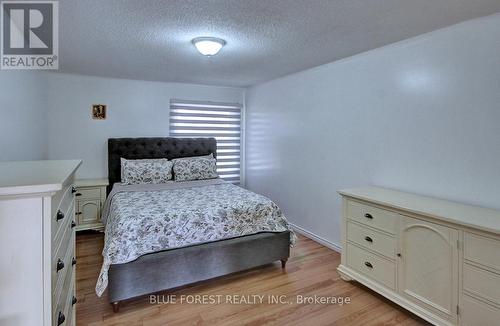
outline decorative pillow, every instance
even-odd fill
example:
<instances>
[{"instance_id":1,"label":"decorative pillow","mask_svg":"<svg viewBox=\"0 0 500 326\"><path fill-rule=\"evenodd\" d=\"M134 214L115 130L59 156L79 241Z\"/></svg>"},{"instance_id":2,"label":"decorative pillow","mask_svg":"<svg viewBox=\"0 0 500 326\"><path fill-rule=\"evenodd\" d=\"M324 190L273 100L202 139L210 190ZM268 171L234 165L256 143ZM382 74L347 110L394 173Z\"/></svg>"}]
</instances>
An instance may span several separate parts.
<instances>
[{"instance_id":1,"label":"decorative pillow","mask_svg":"<svg viewBox=\"0 0 500 326\"><path fill-rule=\"evenodd\" d=\"M214 157L212 153L211 154L200 156L194 156L179 158L174 159L171 161L184 160L194 159L203 158L211 158L213 159Z\"/></svg>"},{"instance_id":2,"label":"decorative pillow","mask_svg":"<svg viewBox=\"0 0 500 326\"><path fill-rule=\"evenodd\" d=\"M172 179L172 172L173 162L166 159L150 159L128 160L121 157L121 182L124 184L155 184L166 183L167 181Z\"/></svg>"},{"instance_id":3,"label":"decorative pillow","mask_svg":"<svg viewBox=\"0 0 500 326\"><path fill-rule=\"evenodd\" d=\"M173 169L175 181L181 181L200 180L218 178L216 166L216 160L212 157L205 157L201 157L181 158L172 160L174 163Z\"/></svg>"}]
</instances>

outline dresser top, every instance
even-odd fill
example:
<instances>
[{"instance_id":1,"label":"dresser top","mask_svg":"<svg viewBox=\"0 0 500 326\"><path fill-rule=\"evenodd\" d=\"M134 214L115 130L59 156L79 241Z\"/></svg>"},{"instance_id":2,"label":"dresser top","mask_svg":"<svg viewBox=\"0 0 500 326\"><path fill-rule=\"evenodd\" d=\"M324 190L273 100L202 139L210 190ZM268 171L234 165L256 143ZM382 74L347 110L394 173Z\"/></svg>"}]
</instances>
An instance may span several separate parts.
<instances>
[{"instance_id":1,"label":"dresser top","mask_svg":"<svg viewBox=\"0 0 500 326\"><path fill-rule=\"evenodd\" d=\"M22 161L0 162L0 196L8 196L23 195L37 193L50 193L58 191L62 189L63 184L74 171L79 167L82 162L81 160L44 160L42 161Z\"/></svg>"},{"instance_id":2,"label":"dresser top","mask_svg":"<svg viewBox=\"0 0 500 326\"><path fill-rule=\"evenodd\" d=\"M386 206L441 220L484 231L500 234L500 211L477 206L469 205L408 193L393 190L379 187L363 187L361 188L348 189L339 191L340 194L346 196Z\"/></svg>"},{"instance_id":3,"label":"dresser top","mask_svg":"<svg viewBox=\"0 0 500 326\"><path fill-rule=\"evenodd\" d=\"M109 183L108 179L100 178L102 179L80 179L76 180L75 185L77 187L90 187L103 186L107 186L110 184Z\"/></svg>"}]
</instances>

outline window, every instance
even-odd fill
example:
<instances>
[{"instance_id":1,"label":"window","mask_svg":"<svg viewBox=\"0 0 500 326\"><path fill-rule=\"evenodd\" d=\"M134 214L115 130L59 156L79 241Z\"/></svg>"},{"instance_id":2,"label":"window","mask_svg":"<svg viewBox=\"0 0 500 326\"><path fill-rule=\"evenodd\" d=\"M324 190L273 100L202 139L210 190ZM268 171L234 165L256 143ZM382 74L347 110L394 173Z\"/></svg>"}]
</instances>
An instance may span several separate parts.
<instances>
[{"instance_id":1,"label":"window","mask_svg":"<svg viewBox=\"0 0 500 326\"><path fill-rule=\"evenodd\" d=\"M239 184L241 180L240 168L241 164L241 118L242 104L171 100L170 105L170 135L174 137L214 137L217 141L217 171L221 178L234 183Z\"/></svg>"}]
</instances>

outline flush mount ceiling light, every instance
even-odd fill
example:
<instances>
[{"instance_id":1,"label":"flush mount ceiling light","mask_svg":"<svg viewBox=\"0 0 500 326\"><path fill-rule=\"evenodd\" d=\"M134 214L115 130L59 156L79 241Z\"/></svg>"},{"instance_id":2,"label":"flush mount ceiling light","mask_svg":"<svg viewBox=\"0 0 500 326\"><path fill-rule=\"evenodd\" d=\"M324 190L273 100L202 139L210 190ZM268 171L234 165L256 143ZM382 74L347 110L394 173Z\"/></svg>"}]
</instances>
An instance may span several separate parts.
<instances>
[{"instance_id":1,"label":"flush mount ceiling light","mask_svg":"<svg viewBox=\"0 0 500 326\"><path fill-rule=\"evenodd\" d=\"M220 50L226 43L226 41L222 39L213 37L198 37L192 40L193 44L202 55L208 56L212 56L217 54Z\"/></svg>"}]
</instances>

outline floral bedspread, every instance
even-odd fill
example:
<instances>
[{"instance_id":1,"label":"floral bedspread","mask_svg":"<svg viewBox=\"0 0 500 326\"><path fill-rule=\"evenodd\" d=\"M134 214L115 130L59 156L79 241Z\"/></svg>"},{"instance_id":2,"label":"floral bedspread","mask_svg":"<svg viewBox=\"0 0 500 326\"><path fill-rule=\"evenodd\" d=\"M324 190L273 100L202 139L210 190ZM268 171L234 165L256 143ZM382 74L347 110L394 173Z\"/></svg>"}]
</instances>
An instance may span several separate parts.
<instances>
[{"instance_id":1,"label":"floral bedspread","mask_svg":"<svg viewBox=\"0 0 500 326\"><path fill-rule=\"evenodd\" d=\"M219 179L198 181L176 182L152 185L116 185L105 203L102 219L105 224L105 243L103 251L103 263L96 287L96 293L100 297L108 285L107 275L110 265L130 262L145 254L170 249L264 232L281 232L292 230L278 206L268 198ZM291 232L290 245L294 244L296 240L295 234Z\"/></svg>"}]
</instances>

